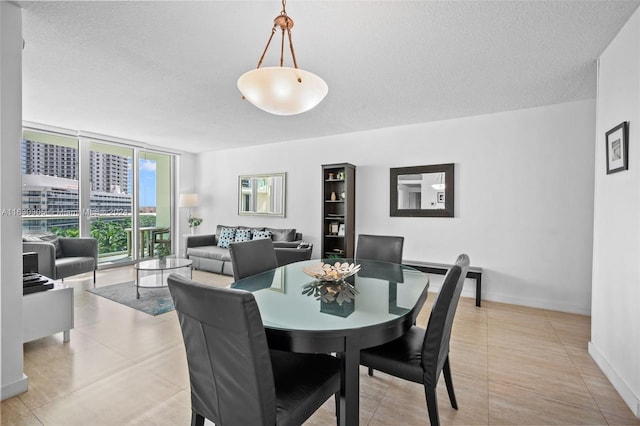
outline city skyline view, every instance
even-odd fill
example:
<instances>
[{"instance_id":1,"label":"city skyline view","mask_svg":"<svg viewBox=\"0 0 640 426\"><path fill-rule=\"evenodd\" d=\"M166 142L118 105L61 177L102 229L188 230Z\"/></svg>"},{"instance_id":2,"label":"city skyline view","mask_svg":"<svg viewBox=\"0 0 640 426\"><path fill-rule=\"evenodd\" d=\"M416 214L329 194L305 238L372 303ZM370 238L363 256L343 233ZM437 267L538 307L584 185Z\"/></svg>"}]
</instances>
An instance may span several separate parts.
<instances>
[{"instance_id":1,"label":"city skyline view","mask_svg":"<svg viewBox=\"0 0 640 426\"><path fill-rule=\"evenodd\" d=\"M78 151L76 147L50 144L28 140L23 140L22 157L22 167L23 175L41 175L78 181ZM97 151L90 151L90 170L92 191L103 192L115 194L133 194L132 157ZM156 160L141 158L139 162L139 208L157 208L156 191Z\"/></svg>"}]
</instances>

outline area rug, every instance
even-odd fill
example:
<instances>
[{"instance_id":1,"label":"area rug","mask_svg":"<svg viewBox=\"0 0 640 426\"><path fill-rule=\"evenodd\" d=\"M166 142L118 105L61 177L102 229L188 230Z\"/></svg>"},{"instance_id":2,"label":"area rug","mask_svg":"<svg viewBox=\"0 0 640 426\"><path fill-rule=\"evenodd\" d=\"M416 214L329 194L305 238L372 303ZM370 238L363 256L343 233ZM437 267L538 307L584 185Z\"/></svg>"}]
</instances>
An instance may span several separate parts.
<instances>
[{"instance_id":1,"label":"area rug","mask_svg":"<svg viewBox=\"0 0 640 426\"><path fill-rule=\"evenodd\" d=\"M174 305L168 287L148 288L140 288L140 299L136 299L136 287L134 281L101 287L93 288L86 290L92 293L154 316L174 310Z\"/></svg>"}]
</instances>

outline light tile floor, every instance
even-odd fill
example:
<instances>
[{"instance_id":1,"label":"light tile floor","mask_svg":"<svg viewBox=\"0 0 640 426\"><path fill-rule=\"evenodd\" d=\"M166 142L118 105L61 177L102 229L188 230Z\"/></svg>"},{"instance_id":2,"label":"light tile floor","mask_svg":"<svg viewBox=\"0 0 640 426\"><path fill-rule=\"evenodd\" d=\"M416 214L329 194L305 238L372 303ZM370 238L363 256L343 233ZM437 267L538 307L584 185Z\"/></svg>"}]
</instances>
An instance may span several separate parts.
<instances>
[{"instance_id":1,"label":"light tile floor","mask_svg":"<svg viewBox=\"0 0 640 426\"><path fill-rule=\"evenodd\" d=\"M29 378L29 391L0 403L1 425L187 425L190 421L189 381L180 329L174 311L154 317L84 291L92 286L90 274L64 281L75 288L75 328L68 343L62 343L62 333L24 345L25 372ZM441 422L445 424L470 425L541 425L554 424L625 425L640 424L587 353L590 330L589 317L484 301L482 308L476 308L472 298L461 298L451 340L451 358L453 379L460 410L451 409L442 379L438 391ZM360 425L428 425L427 411L422 387L378 372L371 378L361 368L361 394ZM131 266L99 271L97 281L99 286L131 280L135 277ZM309 421L309 425L335 425L334 402L331 398ZM194 280L225 287L232 281L230 277L194 271ZM418 320L418 325L425 326L434 295L431 294Z\"/></svg>"}]
</instances>

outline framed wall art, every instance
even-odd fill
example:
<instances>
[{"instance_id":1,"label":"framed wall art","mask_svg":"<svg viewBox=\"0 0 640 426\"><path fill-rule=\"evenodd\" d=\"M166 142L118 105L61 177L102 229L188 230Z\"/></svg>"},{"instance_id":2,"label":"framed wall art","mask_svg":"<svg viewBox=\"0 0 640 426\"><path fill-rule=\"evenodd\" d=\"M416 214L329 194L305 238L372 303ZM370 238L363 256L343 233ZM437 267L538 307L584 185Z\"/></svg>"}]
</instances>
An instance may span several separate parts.
<instances>
[{"instance_id":1,"label":"framed wall art","mask_svg":"<svg viewBox=\"0 0 640 426\"><path fill-rule=\"evenodd\" d=\"M624 121L607 132L606 133L606 157L607 175L628 169L628 122Z\"/></svg>"}]
</instances>

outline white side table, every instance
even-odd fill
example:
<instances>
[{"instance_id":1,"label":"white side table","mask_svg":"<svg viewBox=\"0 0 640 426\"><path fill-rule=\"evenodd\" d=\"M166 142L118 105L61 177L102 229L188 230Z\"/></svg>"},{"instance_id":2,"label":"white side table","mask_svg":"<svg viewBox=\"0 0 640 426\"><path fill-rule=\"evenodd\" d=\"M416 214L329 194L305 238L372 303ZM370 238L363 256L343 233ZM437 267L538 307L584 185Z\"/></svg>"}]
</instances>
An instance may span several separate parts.
<instances>
[{"instance_id":1,"label":"white side table","mask_svg":"<svg viewBox=\"0 0 640 426\"><path fill-rule=\"evenodd\" d=\"M67 342L70 338L70 329L74 328L74 298L73 287L69 287L63 284L56 283L53 288L48 290L29 294L23 296L23 342L27 342L51 335L59 332L63 332L63 341Z\"/></svg>"}]
</instances>

